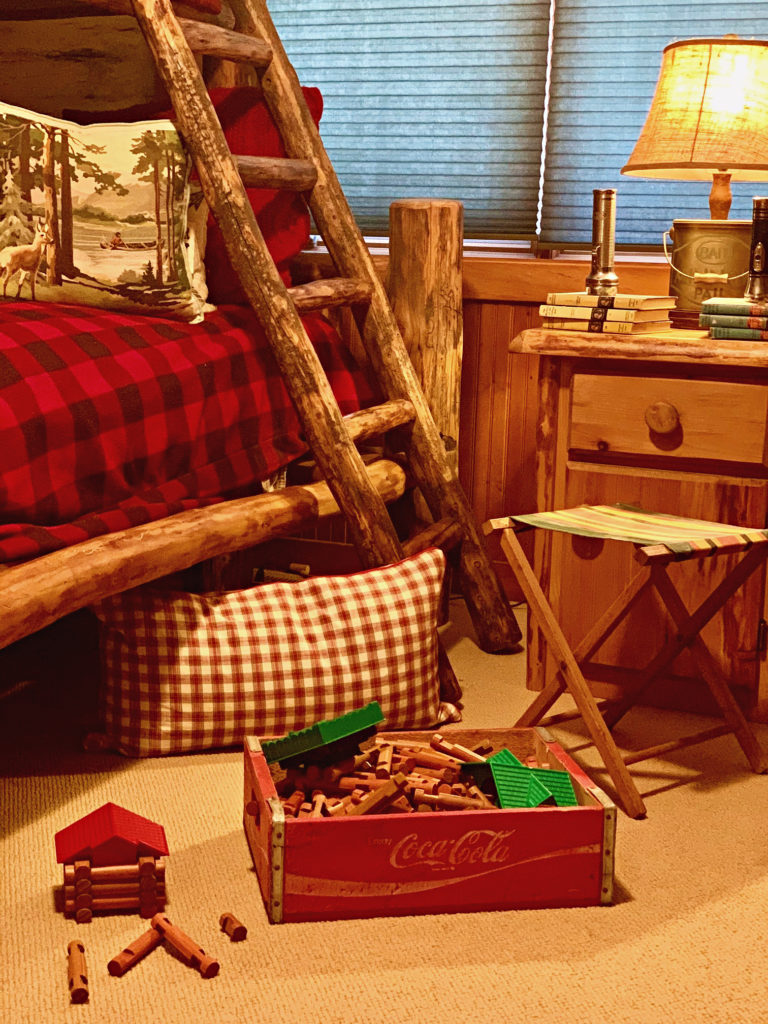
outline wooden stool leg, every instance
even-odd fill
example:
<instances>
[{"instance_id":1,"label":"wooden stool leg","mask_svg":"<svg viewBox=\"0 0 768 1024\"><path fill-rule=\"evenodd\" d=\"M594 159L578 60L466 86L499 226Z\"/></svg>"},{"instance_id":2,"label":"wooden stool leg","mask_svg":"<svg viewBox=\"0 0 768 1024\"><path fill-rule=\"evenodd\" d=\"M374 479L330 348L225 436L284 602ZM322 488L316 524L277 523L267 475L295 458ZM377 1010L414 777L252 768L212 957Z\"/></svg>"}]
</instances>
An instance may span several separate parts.
<instances>
[{"instance_id":1,"label":"wooden stool leg","mask_svg":"<svg viewBox=\"0 0 768 1024\"><path fill-rule=\"evenodd\" d=\"M593 741L613 782L619 799L628 815L635 818L645 816L645 806L616 745L602 718L592 694L533 571L529 564L513 530L507 528L502 532L501 545L527 600L529 611L535 618L557 660L559 669L566 686L577 706Z\"/></svg>"},{"instance_id":2,"label":"wooden stool leg","mask_svg":"<svg viewBox=\"0 0 768 1024\"><path fill-rule=\"evenodd\" d=\"M674 660L679 654L693 643L693 639L722 607L725 603L768 558L768 551L765 547L755 545L745 555L693 612L688 612L681 601L682 613L686 615L685 629L679 629L663 646L642 671L639 677L628 688L624 696L604 713L604 717L609 728L613 728L623 715L636 703L647 688ZM655 581L663 579L669 560L656 559L651 563L642 556L639 561L647 566L649 572L648 583L659 591ZM662 603L671 615L670 609L665 604L663 596L659 594ZM639 554L646 556L648 549L639 549ZM670 580L668 585L674 589Z\"/></svg>"},{"instance_id":3,"label":"wooden stool leg","mask_svg":"<svg viewBox=\"0 0 768 1024\"><path fill-rule=\"evenodd\" d=\"M725 679L714 658L698 632L689 645L697 667L719 706L728 725L738 741L754 772L761 773L768 771L768 759L737 703ZM666 571L658 566L653 569L652 581L679 631L684 634L689 630L691 617Z\"/></svg>"},{"instance_id":4,"label":"wooden stool leg","mask_svg":"<svg viewBox=\"0 0 768 1024\"><path fill-rule=\"evenodd\" d=\"M564 692L566 688L559 671L554 678L544 688L515 723L516 728L530 727L539 723L543 717Z\"/></svg>"},{"instance_id":5,"label":"wooden stool leg","mask_svg":"<svg viewBox=\"0 0 768 1024\"><path fill-rule=\"evenodd\" d=\"M611 633L618 623L650 585L650 577L648 572L644 570L635 575L620 594L587 633L573 650L574 659L580 664L599 647L607 635ZM557 673L554 679L550 681L516 723L516 727L527 727L537 724L565 690L561 675ZM578 717L569 713L566 717Z\"/></svg>"}]
</instances>

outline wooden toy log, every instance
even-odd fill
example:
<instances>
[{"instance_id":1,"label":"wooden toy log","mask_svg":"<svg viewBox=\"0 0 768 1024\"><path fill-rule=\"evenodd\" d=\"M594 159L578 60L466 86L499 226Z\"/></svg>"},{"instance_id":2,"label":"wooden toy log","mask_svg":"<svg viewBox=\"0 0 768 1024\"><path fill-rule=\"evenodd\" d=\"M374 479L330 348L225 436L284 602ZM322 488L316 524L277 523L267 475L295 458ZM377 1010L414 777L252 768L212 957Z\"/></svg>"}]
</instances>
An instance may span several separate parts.
<instances>
[{"instance_id":1,"label":"wooden toy log","mask_svg":"<svg viewBox=\"0 0 768 1024\"><path fill-rule=\"evenodd\" d=\"M451 767L437 768L428 767L417 763L414 768L414 771L429 778L436 779L445 783L452 784L460 780L460 771L456 768Z\"/></svg>"},{"instance_id":2,"label":"wooden toy log","mask_svg":"<svg viewBox=\"0 0 768 1024\"><path fill-rule=\"evenodd\" d=\"M484 809L485 805L482 801L468 797L457 796L449 793L441 793L433 794L417 789L414 794L414 799L417 804L427 804L445 810L461 810Z\"/></svg>"},{"instance_id":3,"label":"wooden toy log","mask_svg":"<svg viewBox=\"0 0 768 1024\"><path fill-rule=\"evenodd\" d=\"M401 795L391 802L388 808L384 810L392 811L396 811L400 813L414 813L414 808L405 795Z\"/></svg>"},{"instance_id":4,"label":"wooden toy log","mask_svg":"<svg viewBox=\"0 0 768 1024\"><path fill-rule=\"evenodd\" d=\"M360 802L351 806L347 810L347 815L360 815L380 812L387 808L392 802L400 797L407 786L407 778L401 773L397 773L382 786L375 789L371 792Z\"/></svg>"},{"instance_id":5,"label":"wooden toy log","mask_svg":"<svg viewBox=\"0 0 768 1024\"><path fill-rule=\"evenodd\" d=\"M219 962L213 957L209 955L178 927L172 924L165 914L157 914L151 919L152 926L156 928L187 964L196 968L204 978L211 978L218 974L220 967Z\"/></svg>"},{"instance_id":6,"label":"wooden toy log","mask_svg":"<svg viewBox=\"0 0 768 1024\"><path fill-rule=\"evenodd\" d=\"M156 874L156 869L157 859L151 856L142 856L138 858L138 872L140 877L146 877Z\"/></svg>"},{"instance_id":7,"label":"wooden toy log","mask_svg":"<svg viewBox=\"0 0 768 1024\"><path fill-rule=\"evenodd\" d=\"M408 782L409 788L413 793L417 790L422 790L429 793L435 793L439 792L439 787L444 784L439 779L431 779L418 773L411 773L406 776Z\"/></svg>"},{"instance_id":8,"label":"wooden toy log","mask_svg":"<svg viewBox=\"0 0 768 1024\"><path fill-rule=\"evenodd\" d=\"M320 817L327 813L326 805L327 801L327 795L320 790L317 790L312 792L312 804L311 817Z\"/></svg>"},{"instance_id":9,"label":"wooden toy log","mask_svg":"<svg viewBox=\"0 0 768 1024\"><path fill-rule=\"evenodd\" d=\"M92 884L102 883L117 884L134 881L138 884L140 876L140 867L138 861L136 864L92 867L90 871L90 877ZM76 884L77 877L75 865L64 864L64 886ZM162 859L149 858L154 860L154 876L160 883L165 879L165 865Z\"/></svg>"},{"instance_id":10,"label":"wooden toy log","mask_svg":"<svg viewBox=\"0 0 768 1024\"><path fill-rule=\"evenodd\" d=\"M436 750L449 755L461 761L485 763L487 758L459 744L448 742L441 734L437 733L431 736L430 745Z\"/></svg>"},{"instance_id":11,"label":"wooden toy log","mask_svg":"<svg viewBox=\"0 0 768 1024\"><path fill-rule=\"evenodd\" d=\"M140 899L138 895L134 897L107 897L93 898L83 894L76 900L65 900L64 909L66 914L72 914L80 921L90 920L90 916L93 912L119 910L141 910L146 907L146 912L142 916L153 916L148 907L153 906L155 912L166 904L164 899L158 898L148 903ZM86 912L89 916L80 918L80 911ZM78 906L78 900L82 901Z\"/></svg>"},{"instance_id":12,"label":"wooden toy log","mask_svg":"<svg viewBox=\"0 0 768 1024\"><path fill-rule=\"evenodd\" d=\"M67 945L68 963L68 985L71 1002L78 1004L86 1002L89 997L89 993L84 945L80 940L73 940Z\"/></svg>"},{"instance_id":13,"label":"wooden toy log","mask_svg":"<svg viewBox=\"0 0 768 1024\"><path fill-rule=\"evenodd\" d=\"M375 774L378 778L386 778L391 774L394 751L394 746L390 743L385 743L378 746L378 759L376 763Z\"/></svg>"},{"instance_id":14,"label":"wooden toy log","mask_svg":"<svg viewBox=\"0 0 768 1024\"><path fill-rule=\"evenodd\" d=\"M383 788L388 784L389 778L378 778L372 773L360 773L355 775L344 776L338 779L335 785L338 790L345 792L352 792L357 789L372 790Z\"/></svg>"},{"instance_id":15,"label":"wooden toy log","mask_svg":"<svg viewBox=\"0 0 768 1024\"><path fill-rule=\"evenodd\" d=\"M86 880L91 878L93 869L90 860L75 860L72 866L73 877L78 880Z\"/></svg>"},{"instance_id":16,"label":"wooden toy log","mask_svg":"<svg viewBox=\"0 0 768 1024\"><path fill-rule=\"evenodd\" d=\"M108 971L110 975L120 977L163 942L163 934L154 927L151 927L108 962Z\"/></svg>"},{"instance_id":17,"label":"wooden toy log","mask_svg":"<svg viewBox=\"0 0 768 1024\"><path fill-rule=\"evenodd\" d=\"M355 803L359 803L366 795L363 790L355 789L354 791L335 801L327 804L329 815L335 817L342 816L348 813L350 807Z\"/></svg>"},{"instance_id":18,"label":"wooden toy log","mask_svg":"<svg viewBox=\"0 0 768 1024\"><path fill-rule=\"evenodd\" d=\"M490 808L496 808L496 806L482 790L476 785L470 785L466 787L468 795L478 801L484 806Z\"/></svg>"},{"instance_id":19,"label":"wooden toy log","mask_svg":"<svg viewBox=\"0 0 768 1024\"><path fill-rule=\"evenodd\" d=\"M397 744L395 749L404 756L412 758L416 766L435 769L452 768L460 770L463 763L461 759L439 751L431 747L421 746L413 746Z\"/></svg>"},{"instance_id":20,"label":"wooden toy log","mask_svg":"<svg viewBox=\"0 0 768 1024\"><path fill-rule=\"evenodd\" d=\"M247 928L230 912L225 912L220 917L219 923L222 930L229 936L230 940L234 942L243 941L247 935Z\"/></svg>"},{"instance_id":21,"label":"wooden toy log","mask_svg":"<svg viewBox=\"0 0 768 1024\"><path fill-rule=\"evenodd\" d=\"M283 801L283 807L286 815L294 817L297 815L301 806L304 801L304 793L303 789L296 789L288 798Z\"/></svg>"},{"instance_id":22,"label":"wooden toy log","mask_svg":"<svg viewBox=\"0 0 768 1024\"><path fill-rule=\"evenodd\" d=\"M130 897L138 900L165 899L166 893L164 882L149 888L141 887L138 882L109 884L101 883L85 888L76 888L83 883L78 883L74 886L64 886L64 900L76 902L82 898L99 899L107 899L125 897Z\"/></svg>"}]
</instances>

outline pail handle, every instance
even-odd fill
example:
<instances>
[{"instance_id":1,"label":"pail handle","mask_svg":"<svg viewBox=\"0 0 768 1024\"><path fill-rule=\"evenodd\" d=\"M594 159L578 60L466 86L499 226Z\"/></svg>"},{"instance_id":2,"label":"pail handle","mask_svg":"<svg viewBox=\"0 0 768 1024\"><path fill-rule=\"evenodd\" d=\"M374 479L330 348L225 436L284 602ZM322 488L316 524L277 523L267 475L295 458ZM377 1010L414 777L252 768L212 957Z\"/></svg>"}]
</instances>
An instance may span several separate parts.
<instances>
[{"instance_id":1,"label":"pail handle","mask_svg":"<svg viewBox=\"0 0 768 1024\"><path fill-rule=\"evenodd\" d=\"M663 231L663 246L665 258L669 265L677 274L688 279L701 282L720 283L724 283L748 276L748 271L735 275L711 273L700 273L688 274L676 267L673 263L667 247L667 240L672 241L668 231Z\"/></svg>"}]
</instances>

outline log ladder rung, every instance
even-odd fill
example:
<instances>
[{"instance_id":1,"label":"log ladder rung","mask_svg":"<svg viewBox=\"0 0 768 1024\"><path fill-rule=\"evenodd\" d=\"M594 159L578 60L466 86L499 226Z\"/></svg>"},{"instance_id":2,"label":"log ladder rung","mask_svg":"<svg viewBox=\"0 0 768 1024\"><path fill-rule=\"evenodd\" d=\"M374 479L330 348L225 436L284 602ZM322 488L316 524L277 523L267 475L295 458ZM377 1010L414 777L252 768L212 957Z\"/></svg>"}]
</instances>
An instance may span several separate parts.
<instances>
[{"instance_id":1,"label":"log ladder rung","mask_svg":"<svg viewBox=\"0 0 768 1024\"><path fill-rule=\"evenodd\" d=\"M351 305L370 302L373 287L369 280L337 277L323 279L288 288L288 293L291 297L297 310L301 312L306 312L331 307Z\"/></svg>"},{"instance_id":2,"label":"log ladder rung","mask_svg":"<svg viewBox=\"0 0 768 1024\"><path fill-rule=\"evenodd\" d=\"M234 155L242 182L246 187L272 189L282 189L298 192L310 192L317 180L317 171L315 166L310 160Z\"/></svg>"},{"instance_id":3,"label":"log ladder rung","mask_svg":"<svg viewBox=\"0 0 768 1024\"><path fill-rule=\"evenodd\" d=\"M415 410L413 404L405 399L395 399L368 408L351 413L343 418L350 437L356 442L362 441L382 434L395 428L412 422L415 417Z\"/></svg>"},{"instance_id":4,"label":"log ladder rung","mask_svg":"<svg viewBox=\"0 0 768 1024\"><path fill-rule=\"evenodd\" d=\"M418 553L430 547L438 547L446 551L450 550L460 543L462 537L461 528L455 520L444 518L428 525L421 531L403 542L403 552L406 556Z\"/></svg>"},{"instance_id":5,"label":"log ladder rung","mask_svg":"<svg viewBox=\"0 0 768 1024\"><path fill-rule=\"evenodd\" d=\"M269 66L273 56L271 47L260 39L211 24L178 17L178 23L191 50L195 54L215 57L235 62L252 64L255 68L262 70Z\"/></svg>"}]
</instances>

